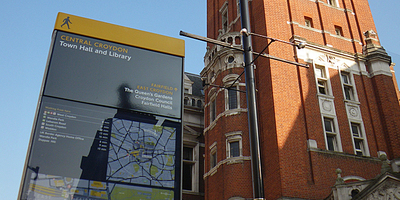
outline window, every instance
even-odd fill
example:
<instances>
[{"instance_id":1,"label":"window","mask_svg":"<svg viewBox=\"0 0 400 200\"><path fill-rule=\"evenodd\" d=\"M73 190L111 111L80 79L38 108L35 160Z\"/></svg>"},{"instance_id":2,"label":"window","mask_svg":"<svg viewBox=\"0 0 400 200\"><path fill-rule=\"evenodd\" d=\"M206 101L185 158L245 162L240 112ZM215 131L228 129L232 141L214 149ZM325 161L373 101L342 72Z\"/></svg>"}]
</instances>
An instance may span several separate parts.
<instances>
[{"instance_id":1,"label":"window","mask_svg":"<svg viewBox=\"0 0 400 200\"><path fill-rule=\"evenodd\" d=\"M210 106L210 122L213 122L216 118L216 106L215 99L211 101Z\"/></svg>"},{"instance_id":2,"label":"window","mask_svg":"<svg viewBox=\"0 0 400 200\"><path fill-rule=\"evenodd\" d=\"M182 185L184 190L193 190L193 179L196 177L193 177L195 167L195 163L193 154L194 152L193 148L189 147L183 147L183 170Z\"/></svg>"},{"instance_id":3,"label":"window","mask_svg":"<svg viewBox=\"0 0 400 200\"><path fill-rule=\"evenodd\" d=\"M226 7L222 13L222 27L223 33L226 33L228 29L228 11Z\"/></svg>"},{"instance_id":4,"label":"window","mask_svg":"<svg viewBox=\"0 0 400 200\"><path fill-rule=\"evenodd\" d=\"M237 14L237 16L240 16L241 11L240 4L240 0L236 0Z\"/></svg>"},{"instance_id":5,"label":"window","mask_svg":"<svg viewBox=\"0 0 400 200\"><path fill-rule=\"evenodd\" d=\"M335 26L335 31L336 35L340 36L344 36L343 35L342 27L338 26L335 25L334 28Z\"/></svg>"},{"instance_id":6,"label":"window","mask_svg":"<svg viewBox=\"0 0 400 200\"><path fill-rule=\"evenodd\" d=\"M337 6L337 4L336 0L327 0L327 3L332 6Z\"/></svg>"},{"instance_id":7,"label":"window","mask_svg":"<svg viewBox=\"0 0 400 200\"><path fill-rule=\"evenodd\" d=\"M231 141L233 142L229 142L229 157L238 157L240 156L240 152L239 141Z\"/></svg>"},{"instance_id":8,"label":"window","mask_svg":"<svg viewBox=\"0 0 400 200\"><path fill-rule=\"evenodd\" d=\"M312 18L308 17L304 17L305 21L305 26L308 27L313 28L313 25Z\"/></svg>"},{"instance_id":9,"label":"window","mask_svg":"<svg viewBox=\"0 0 400 200\"><path fill-rule=\"evenodd\" d=\"M318 80L318 92L321 94L327 94L326 89L326 81L320 80Z\"/></svg>"},{"instance_id":10,"label":"window","mask_svg":"<svg viewBox=\"0 0 400 200\"><path fill-rule=\"evenodd\" d=\"M356 155L361 156L366 155L366 151L364 145L364 140L363 135L361 131L360 124L355 123L351 123L351 129L352 135L354 142L354 150Z\"/></svg>"},{"instance_id":11,"label":"window","mask_svg":"<svg viewBox=\"0 0 400 200\"><path fill-rule=\"evenodd\" d=\"M239 157L242 156L242 132L240 131L237 131L228 133L225 134L226 138L226 154L227 158Z\"/></svg>"},{"instance_id":12,"label":"window","mask_svg":"<svg viewBox=\"0 0 400 200\"><path fill-rule=\"evenodd\" d=\"M353 189L352 191L351 189L351 197L353 198L359 193L361 192L357 189Z\"/></svg>"},{"instance_id":13,"label":"window","mask_svg":"<svg viewBox=\"0 0 400 200\"><path fill-rule=\"evenodd\" d=\"M238 108L238 97L237 92L238 94L237 87L233 86L235 87L232 87L228 88L228 108L230 109L234 109Z\"/></svg>"},{"instance_id":14,"label":"window","mask_svg":"<svg viewBox=\"0 0 400 200\"><path fill-rule=\"evenodd\" d=\"M227 63L233 63L235 61L235 57L231 56L229 56L227 61L229 62Z\"/></svg>"},{"instance_id":15,"label":"window","mask_svg":"<svg viewBox=\"0 0 400 200\"><path fill-rule=\"evenodd\" d=\"M327 78L325 70L325 67L321 66L317 66L316 65L315 70L317 81L318 93L328 95Z\"/></svg>"},{"instance_id":16,"label":"window","mask_svg":"<svg viewBox=\"0 0 400 200\"><path fill-rule=\"evenodd\" d=\"M214 168L217 164L217 152L215 147L212 151L211 149L210 160L210 168Z\"/></svg>"},{"instance_id":17,"label":"window","mask_svg":"<svg viewBox=\"0 0 400 200\"><path fill-rule=\"evenodd\" d=\"M341 76L343 85L344 95L346 100L355 100L354 96L353 87L350 77L350 74L345 72L341 72Z\"/></svg>"},{"instance_id":18,"label":"window","mask_svg":"<svg viewBox=\"0 0 400 200\"><path fill-rule=\"evenodd\" d=\"M202 101L201 100L197 100L197 107L200 108L202 107Z\"/></svg>"},{"instance_id":19,"label":"window","mask_svg":"<svg viewBox=\"0 0 400 200\"><path fill-rule=\"evenodd\" d=\"M189 100L190 99L186 98L184 100L184 105L188 105Z\"/></svg>"},{"instance_id":20,"label":"window","mask_svg":"<svg viewBox=\"0 0 400 200\"><path fill-rule=\"evenodd\" d=\"M324 127L326 139L327 150L334 151L339 151L337 137L336 128L334 123L334 119L324 117Z\"/></svg>"},{"instance_id":21,"label":"window","mask_svg":"<svg viewBox=\"0 0 400 200\"><path fill-rule=\"evenodd\" d=\"M228 42L231 46L233 43L233 38L232 37L228 37Z\"/></svg>"},{"instance_id":22,"label":"window","mask_svg":"<svg viewBox=\"0 0 400 200\"><path fill-rule=\"evenodd\" d=\"M191 106L195 106L196 104L196 99L192 99L192 101Z\"/></svg>"}]
</instances>

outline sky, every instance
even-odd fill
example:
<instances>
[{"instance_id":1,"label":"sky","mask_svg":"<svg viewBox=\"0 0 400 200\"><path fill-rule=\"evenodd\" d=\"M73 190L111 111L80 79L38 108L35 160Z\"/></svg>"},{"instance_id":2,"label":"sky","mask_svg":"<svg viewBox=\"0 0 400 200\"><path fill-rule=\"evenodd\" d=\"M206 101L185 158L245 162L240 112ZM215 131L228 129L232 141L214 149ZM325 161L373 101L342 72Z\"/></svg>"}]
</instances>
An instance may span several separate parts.
<instances>
[{"instance_id":1,"label":"sky","mask_svg":"<svg viewBox=\"0 0 400 200\"><path fill-rule=\"evenodd\" d=\"M17 0L11 1L1 0L0 7L0 125L1 129L0 134L2 141L0 148L0 190L1 198L6 200L16 199L19 188L39 95L48 54L55 21L58 12L62 12L101 21L150 32L185 40L186 49L185 66L185 72L199 74L204 67L203 60L206 44L203 42L183 37L178 34L180 30L202 36L206 36L206 1L194 0L127 0L111 1L99 0L95 1L83 0L56 1L52 0L23 1ZM399 63L395 68L400 74L400 42L398 38L400 13L400 0L369 0L370 5L381 43L395 62Z\"/></svg>"}]
</instances>

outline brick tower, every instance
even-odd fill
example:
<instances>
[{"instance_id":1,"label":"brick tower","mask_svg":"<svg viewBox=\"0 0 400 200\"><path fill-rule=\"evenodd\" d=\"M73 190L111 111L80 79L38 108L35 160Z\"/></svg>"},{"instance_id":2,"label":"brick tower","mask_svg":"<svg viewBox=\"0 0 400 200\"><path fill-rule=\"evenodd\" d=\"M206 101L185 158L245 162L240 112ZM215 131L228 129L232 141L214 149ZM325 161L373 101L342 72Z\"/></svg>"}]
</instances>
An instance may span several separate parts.
<instances>
[{"instance_id":1,"label":"brick tower","mask_svg":"<svg viewBox=\"0 0 400 200\"><path fill-rule=\"evenodd\" d=\"M335 171L339 168L344 182L357 181L372 179L381 173L381 161L377 158L385 154L397 170L400 156L400 110L397 86L394 81L391 59L380 45L376 30L367 0L253 0L249 2L251 25L251 32L257 34L294 43L306 42L306 48L300 49L287 43L273 42L264 53L280 58L304 64L308 64L308 68L261 57L255 61L255 75L262 169L265 199L324 199L331 194L331 187L337 183L338 177ZM205 153L205 199L235 199L251 198L253 194L252 187L251 162L246 103L245 82L243 71L243 53L233 49L209 44L205 58L205 67L201 74L205 83L205 119L204 123ZM241 26L239 0L207 0L207 37L230 43L234 47L241 47ZM259 53L272 40L252 35L252 50Z\"/></svg>"}]
</instances>

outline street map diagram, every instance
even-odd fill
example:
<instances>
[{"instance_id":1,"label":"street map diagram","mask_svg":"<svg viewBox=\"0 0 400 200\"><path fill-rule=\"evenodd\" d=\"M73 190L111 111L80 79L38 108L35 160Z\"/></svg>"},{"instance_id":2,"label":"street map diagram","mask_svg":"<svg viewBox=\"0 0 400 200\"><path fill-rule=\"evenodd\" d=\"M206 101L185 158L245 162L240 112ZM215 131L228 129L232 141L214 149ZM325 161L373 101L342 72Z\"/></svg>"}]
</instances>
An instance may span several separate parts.
<instances>
[{"instance_id":1,"label":"street map diagram","mask_svg":"<svg viewBox=\"0 0 400 200\"><path fill-rule=\"evenodd\" d=\"M112 124L111 135L110 139L107 172L106 177L107 181L112 181L136 184L174 188L175 166L175 154L176 132L176 128L155 125L147 123L114 118Z\"/></svg>"},{"instance_id":2,"label":"street map diagram","mask_svg":"<svg viewBox=\"0 0 400 200\"><path fill-rule=\"evenodd\" d=\"M140 186L132 186L128 185L87 180L42 174L32 174L36 179L29 184L29 189L26 200L41 200L45 199L58 200L121 200L125 199L138 200L144 199L163 200L170 200L174 199L174 191Z\"/></svg>"}]
</instances>

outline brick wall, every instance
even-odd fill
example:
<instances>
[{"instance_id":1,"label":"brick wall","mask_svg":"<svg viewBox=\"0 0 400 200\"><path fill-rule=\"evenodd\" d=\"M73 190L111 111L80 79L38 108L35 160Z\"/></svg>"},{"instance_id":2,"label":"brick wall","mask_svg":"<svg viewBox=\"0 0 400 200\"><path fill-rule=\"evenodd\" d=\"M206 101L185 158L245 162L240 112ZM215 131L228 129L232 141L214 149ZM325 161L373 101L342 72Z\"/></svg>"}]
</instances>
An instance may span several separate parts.
<instances>
[{"instance_id":1,"label":"brick wall","mask_svg":"<svg viewBox=\"0 0 400 200\"><path fill-rule=\"evenodd\" d=\"M355 156L349 121L347 114L340 75L338 69L329 68L330 79L343 152L326 151L323 124L319 104L313 67L305 68L260 57L256 62L256 81L258 114L265 195L266 199L277 199L283 197L311 199L322 199L328 196L337 177L335 170L339 167L343 172L342 176L357 176L368 179L373 178L381 172L377 151L387 152L390 158L398 158L400 154L399 127L400 118L399 105L396 88L391 77L380 75L371 78L365 74L352 73L354 80L364 127L367 138L370 156L366 157ZM339 0L339 7L329 6L325 0L318 1L302 0L252 0L250 3L251 31L263 35L287 41L292 39L296 36L329 50L327 54L333 53L351 55L362 54L362 48L365 44L363 32L376 29L366 0ZM218 163L226 159L226 132L243 130L243 156L250 156L247 126L247 112L237 115L219 116L213 128L206 129L205 136L205 195L206 199L228 199L235 196L250 198L252 194L250 161L232 164L220 164L212 175L206 173L211 171L209 160L210 151L209 146L217 142ZM207 0L208 28L208 37L216 39L221 28L220 9L225 0ZM288 44L273 42L264 53L292 61L305 62L297 59L296 49ZM264 38L252 37L254 52L260 52L269 41ZM222 78L231 73L240 74L242 69L218 71L214 85L222 85ZM220 92L216 97L217 107L217 115L225 110L224 92ZM235 18L236 8L236 1L228 0L229 19ZM310 139L316 141L317 149L309 149L306 142ZM205 121L206 127L210 125L208 105L205 111ZM305 16L312 19L312 27L305 27ZM343 36L336 36L335 26L341 28ZM233 24L231 31L240 31L240 25ZM241 107L245 108L245 95L241 94ZM207 103L209 100L208 92L212 89L209 87L205 90Z\"/></svg>"}]
</instances>

